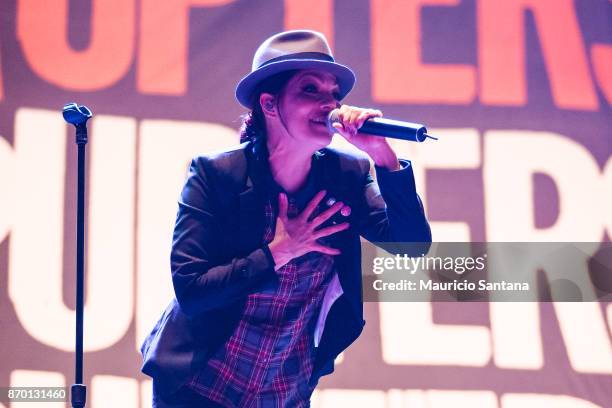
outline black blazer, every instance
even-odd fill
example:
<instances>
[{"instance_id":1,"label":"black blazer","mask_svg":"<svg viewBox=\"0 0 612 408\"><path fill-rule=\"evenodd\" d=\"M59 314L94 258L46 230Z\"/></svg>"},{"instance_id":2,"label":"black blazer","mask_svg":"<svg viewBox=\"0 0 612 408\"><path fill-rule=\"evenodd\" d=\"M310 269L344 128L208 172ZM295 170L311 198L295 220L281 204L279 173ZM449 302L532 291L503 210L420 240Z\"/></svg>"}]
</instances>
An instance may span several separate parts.
<instances>
[{"instance_id":1,"label":"black blazer","mask_svg":"<svg viewBox=\"0 0 612 408\"><path fill-rule=\"evenodd\" d=\"M231 150L213 155L197 157L192 162L187 180L180 197L171 253L172 280L176 297L169 305L141 347L144 360L142 371L153 378L156 389L163 395L169 395L180 388L232 334L241 316L247 296L265 285L274 284L277 278L269 248L262 241L264 225L265 179L268 169L267 160L254 143L247 142ZM311 383L316 384L321 376L334 372L333 360L360 335L364 325L361 289L361 256L360 235L373 242L423 242L425 253L431 241L431 232L415 188L413 173L409 161L400 160L404 169L392 172L376 167L377 183L369 175L370 163L366 158L354 156L329 148L316 152L312 162L323 173L321 190L351 206L350 228L334 235L332 245L343 252L335 258L338 276L344 293L335 301L328 314L314 364Z\"/></svg>"}]
</instances>

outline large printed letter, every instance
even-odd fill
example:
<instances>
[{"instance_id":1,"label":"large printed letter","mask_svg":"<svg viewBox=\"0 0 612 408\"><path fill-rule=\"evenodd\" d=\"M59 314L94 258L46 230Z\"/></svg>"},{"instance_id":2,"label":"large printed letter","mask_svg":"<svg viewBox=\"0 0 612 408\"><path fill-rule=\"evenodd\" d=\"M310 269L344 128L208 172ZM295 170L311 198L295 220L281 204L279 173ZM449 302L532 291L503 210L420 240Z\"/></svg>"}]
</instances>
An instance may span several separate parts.
<instances>
[{"instance_id":1,"label":"large printed letter","mask_svg":"<svg viewBox=\"0 0 612 408\"><path fill-rule=\"evenodd\" d=\"M334 32L333 20L334 16L334 0L320 0L314 5L309 2L305 2L301 0L285 0L285 17L284 26L286 30L299 29L310 29L318 31L325 35L331 47L333 48Z\"/></svg>"},{"instance_id":2,"label":"large printed letter","mask_svg":"<svg viewBox=\"0 0 612 408\"><path fill-rule=\"evenodd\" d=\"M139 381L133 378L108 375L94 375L91 380L91 391L87 394L91 393L88 399L88 404L93 408L116 407L116 408L129 407L138 407L138 401L140 397ZM141 403L140 407L145 407Z\"/></svg>"},{"instance_id":3,"label":"large printed letter","mask_svg":"<svg viewBox=\"0 0 612 408\"><path fill-rule=\"evenodd\" d=\"M493 344L493 356L496 367L508 369L530 369L534 370L542 368L544 363L542 340L540 329L540 311L537 302L489 302L491 331Z\"/></svg>"},{"instance_id":4,"label":"large printed letter","mask_svg":"<svg viewBox=\"0 0 612 408\"><path fill-rule=\"evenodd\" d=\"M431 103L468 104L475 98L475 70L473 66L457 64L434 65L421 63L421 49L424 43L421 38L420 23L420 9L426 5L434 5L453 6L458 4L460 0L416 0L410 1L372 0L372 89L373 97L376 101L391 103Z\"/></svg>"},{"instance_id":5,"label":"large printed letter","mask_svg":"<svg viewBox=\"0 0 612 408\"><path fill-rule=\"evenodd\" d=\"M0 244L9 233L14 217L14 212L17 198L15 194L15 182L16 178L15 161L15 154L10 145L4 138L0 136L0 191L2 194L2 200L0 200Z\"/></svg>"},{"instance_id":6,"label":"large printed letter","mask_svg":"<svg viewBox=\"0 0 612 408\"><path fill-rule=\"evenodd\" d=\"M172 1L142 0L142 10L140 30L140 44L138 54L137 79L137 87L140 92L152 94L181 95L185 93L187 88L188 24L189 9L194 6L209 7L221 6L229 3L234 0L182 0ZM212 37L208 40L212 42L218 41Z\"/></svg>"},{"instance_id":7,"label":"large printed letter","mask_svg":"<svg viewBox=\"0 0 612 408\"><path fill-rule=\"evenodd\" d=\"M607 209L602 195L605 190L597 163L584 147L566 137L548 132L516 131L490 131L485 134L485 163L483 167L487 240L494 242L512 241L573 242L598 243L602 238ZM598 303L589 302L581 303L555 302L555 309L570 361L576 371L592 373L612 373L612 351L605 323ZM559 277L575 282L586 297L593 300L592 285L588 276L587 259L597 249L597 245L582 245L576 255L567 258L567 263L561 268L537 263L542 258L542 253L532 261L524 257L524 267L530 269L533 285L538 268L544 269L549 282ZM554 225L544 229L536 228L534 223L533 176L536 172L546 174L553 179L559 192L559 214ZM495 270L503 269L503 263L497 263ZM508 366L509 362L506 358L503 366ZM498 312L505 307L492 309ZM494 261L491 253L489 264ZM532 327L532 321L527 328Z\"/></svg>"},{"instance_id":8,"label":"large printed letter","mask_svg":"<svg viewBox=\"0 0 612 408\"><path fill-rule=\"evenodd\" d=\"M601 408L600 406L589 401L575 397L566 395L554 395L534 393L527 394L511 393L506 393L501 396L501 408Z\"/></svg>"},{"instance_id":9,"label":"large printed letter","mask_svg":"<svg viewBox=\"0 0 612 408\"><path fill-rule=\"evenodd\" d=\"M602 194L603 189L599 167L590 153L581 145L567 137L555 133L527 131L489 131L484 135L485 159L483 171L485 198L485 218L487 240L493 242L516 241L529 242L533 241L550 242L598 242L602 239L605 209ZM535 228L535 214L533 198L533 176L537 173L542 173L552 178L559 192L559 213L555 224L547 228Z\"/></svg>"},{"instance_id":10,"label":"large printed letter","mask_svg":"<svg viewBox=\"0 0 612 408\"><path fill-rule=\"evenodd\" d=\"M67 42L68 10L68 0L50 0L42 2L34 0L19 0L17 12L17 32L25 57L36 74L45 80L55 85L72 90L89 91L101 89L111 86L125 75L130 66L133 54L135 27L135 0L92 0L91 39L89 47L83 51L74 51Z\"/></svg>"},{"instance_id":11,"label":"large printed letter","mask_svg":"<svg viewBox=\"0 0 612 408\"><path fill-rule=\"evenodd\" d=\"M612 72L612 46L601 44L594 44L591 49L591 56L593 68L595 75L595 77L609 105L612 105L612 76L608 73Z\"/></svg>"},{"instance_id":12,"label":"large printed letter","mask_svg":"<svg viewBox=\"0 0 612 408\"><path fill-rule=\"evenodd\" d=\"M593 84L590 77L587 61L587 57L572 0L545 1L535 0L479 0L477 4L478 18L478 39L479 49L481 101L492 105L525 105L527 101L525 29L524 13L529 9L534 15L554 101L558 107L568 109L597 110L598 103Z\"/></svg>"},{"instance_id":13,"label":"large printed letter","mask_svg":"<svg viewBox=\"0 0 612 408\"><path fill-rule=\"evenodd\" d=\"M491 356L490 336L488 327L469 325L439 325L433 323L432 314L432 304L428 302L383 302L379 303L380 315L381 342L383 359L387 364L451 365L481 367L487 364Z\"/></svg>"}]
</instances>

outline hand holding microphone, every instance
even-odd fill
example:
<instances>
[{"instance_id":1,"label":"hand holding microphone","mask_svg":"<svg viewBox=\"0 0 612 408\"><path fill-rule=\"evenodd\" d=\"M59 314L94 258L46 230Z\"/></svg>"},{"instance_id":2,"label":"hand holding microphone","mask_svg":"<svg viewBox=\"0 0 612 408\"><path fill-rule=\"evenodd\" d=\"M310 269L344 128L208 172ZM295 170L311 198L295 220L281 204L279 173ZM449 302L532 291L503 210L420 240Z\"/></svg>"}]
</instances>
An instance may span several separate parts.
<instances>
[{"instance_id":1,"label":"hand holding microphone","mask_svg":"<svg viewBox=\"0 0 612 408\"><path fill-rule=\"evenodd\" d=\"M344 105L339 109L335 109L330 112L328 116L328 127L332 133L344 130L350 133L363 133L376 136L392 138L417 142L422 142L428 138L436 140L438 139L427 134L427 130L424 125L410 122L382 118L382 112L378 110L359 108Z\"/></svg>"},{"instance_id":2,"label":"hand holding microphone","mask_svg":"<svg viewBox=\"0 0 612 408\"><path fill-rule=\"evenodd\" d=\"M386 168L391 171L398 170L400 166L397 156L385 138L389 137L417 142L421 142L428 138L437 139L426 134L426 129L423 125L387 119L382 119L382 111L355 107L343 105L338 109L332 110L328 116L327 125L331 133L339 133L351 144L368 154L377 166Z\"/></svg>"}]
</instances>

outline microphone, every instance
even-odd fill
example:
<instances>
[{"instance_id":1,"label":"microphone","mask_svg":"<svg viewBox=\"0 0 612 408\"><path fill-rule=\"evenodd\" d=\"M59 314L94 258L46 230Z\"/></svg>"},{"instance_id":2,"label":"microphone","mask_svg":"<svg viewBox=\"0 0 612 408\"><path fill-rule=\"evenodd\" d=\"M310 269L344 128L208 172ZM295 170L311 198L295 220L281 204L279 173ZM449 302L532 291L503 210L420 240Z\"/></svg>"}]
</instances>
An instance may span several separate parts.
<instances>
[{"instance_id":1,"label":"microphone","mask_svg":"<svg viewBox=\"0 0 612 408\"><path fill-rule=\"evenodd\" d=\"M415 123L377 117L366 120L362 126L358 129L358 133L365 133L380 136L416 142L422 142L428 138L438 140L437 138L427 134L427 130L424 125ZM333 127L333 123L341 123L339 116L339 109L334 109L328 114L327 123L330 132L335 133L338 131Z\"/></svg>"},{"instance_id":2,"label":"microphone","mask_svg":"<svg viewBox=\"0 0 612 408\"><path fill-rule=\"evenodd\" d=\"M64 105L63 108L63 116L66 122L78 126L85 124L93 115L90 109L83 105L79 105L76 103L72 102Z\"/></svg>"}]
</instances>

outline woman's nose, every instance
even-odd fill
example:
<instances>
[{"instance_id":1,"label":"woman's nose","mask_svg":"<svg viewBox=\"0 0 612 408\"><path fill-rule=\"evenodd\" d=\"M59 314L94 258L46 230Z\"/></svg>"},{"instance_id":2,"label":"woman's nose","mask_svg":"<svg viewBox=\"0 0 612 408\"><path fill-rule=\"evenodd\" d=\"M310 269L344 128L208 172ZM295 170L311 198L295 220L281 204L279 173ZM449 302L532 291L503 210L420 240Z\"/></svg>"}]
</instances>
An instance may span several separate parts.
<instances>
[{"instance_id":1,"label":"woman's nose","mask_svg":"<svg viewBox=\"0 0 612 408\"><path fill-rule=\"evenodd\" d=\"M341 105L339 101L332 97L328 98L326 98L323 102L322 100L321 106L322 110L327 111L325 112L330 112L334 109L339 108Z\"/></svg>"}]
</instances>

